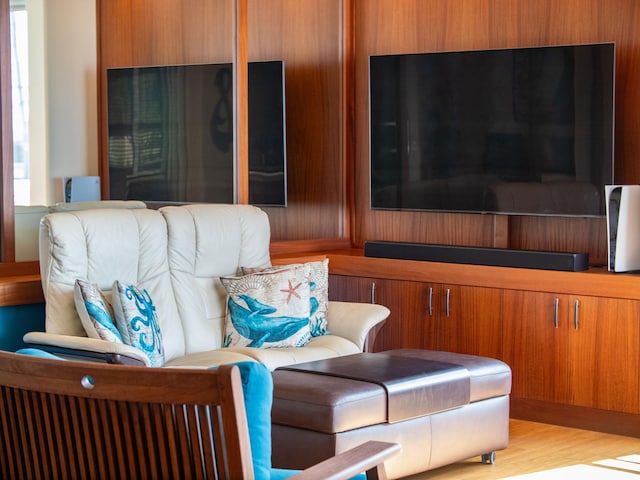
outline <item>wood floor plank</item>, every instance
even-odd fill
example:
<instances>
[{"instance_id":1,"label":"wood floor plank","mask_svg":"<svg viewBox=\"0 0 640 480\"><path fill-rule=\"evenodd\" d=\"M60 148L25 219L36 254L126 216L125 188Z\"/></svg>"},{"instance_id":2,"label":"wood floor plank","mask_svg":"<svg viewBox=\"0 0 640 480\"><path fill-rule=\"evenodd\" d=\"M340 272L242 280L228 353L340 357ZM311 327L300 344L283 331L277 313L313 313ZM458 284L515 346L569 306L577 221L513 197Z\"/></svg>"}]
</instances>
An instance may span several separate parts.
<instances>
[{"instance_id":1,"label":"wood floor plank","mask_svg":"<svg viewBox=\"0 0 640 480\"><path fill-rule=\"evenodd\" d=\"M482 464L479 457L406 478L405 480L561 480L610 480L619 479L640 480L640 439L572 428L513 419L510 422L510 441L507 449L497 452L495 465ZM586 469L593 476L585 476ZM626 460L613 461L626 456Z\"/></svg>"}]
</instances>

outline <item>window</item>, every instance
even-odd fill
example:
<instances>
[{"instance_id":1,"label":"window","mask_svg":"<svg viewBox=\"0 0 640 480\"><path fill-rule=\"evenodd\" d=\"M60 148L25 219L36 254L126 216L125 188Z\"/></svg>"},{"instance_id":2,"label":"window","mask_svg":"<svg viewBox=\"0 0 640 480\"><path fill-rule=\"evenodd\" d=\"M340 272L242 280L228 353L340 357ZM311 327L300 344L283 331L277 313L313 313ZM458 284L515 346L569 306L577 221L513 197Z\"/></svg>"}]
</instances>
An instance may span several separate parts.
<instances>
[{"instance_id":1,"label":"window","mask_svg":"<svg viewBox=\"0 0 640 480\"><path fill-rule=\"evenodd\" d=\"M29 57L27 11L25 0L11 0L10 7L11 55L12 81L12 98L14 174L14 204L19 205L30 205L29 121Z\"/></svg>"}]
</instances>

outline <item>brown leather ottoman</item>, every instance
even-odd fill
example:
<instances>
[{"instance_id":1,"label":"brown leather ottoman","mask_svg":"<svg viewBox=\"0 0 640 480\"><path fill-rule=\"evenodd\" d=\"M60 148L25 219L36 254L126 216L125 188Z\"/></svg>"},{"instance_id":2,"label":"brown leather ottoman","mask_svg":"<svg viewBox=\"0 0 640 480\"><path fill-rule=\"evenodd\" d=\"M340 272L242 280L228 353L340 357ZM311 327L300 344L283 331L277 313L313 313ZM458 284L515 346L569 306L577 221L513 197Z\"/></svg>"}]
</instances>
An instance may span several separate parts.
<instances>
[{"instance_id":1,"label":"brown leather ottoman","mask_svg":"<svg viewBox=\"0 0 640 480\"><path fill-rule=\"evenodd\" d=\"M511 384L511 369L502 362L491 358L435 351L402 349L373 354L367 353L280 368L274 371L274 400L272 413L273 467L302 469L368 440L373 439L400 443L402 451L387 462L388 478L398 478L481 455L484 461L493 461L495 451L506 448L508 441L509 399Z\"/></svg>"}]
</instances>

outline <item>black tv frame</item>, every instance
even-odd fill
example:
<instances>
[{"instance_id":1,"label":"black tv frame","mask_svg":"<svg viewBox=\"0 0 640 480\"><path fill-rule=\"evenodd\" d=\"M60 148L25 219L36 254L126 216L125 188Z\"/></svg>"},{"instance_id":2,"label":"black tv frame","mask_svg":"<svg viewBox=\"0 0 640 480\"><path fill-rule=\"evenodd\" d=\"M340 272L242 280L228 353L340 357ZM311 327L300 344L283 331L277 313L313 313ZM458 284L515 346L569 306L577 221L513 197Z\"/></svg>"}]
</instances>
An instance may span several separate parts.
<instances>
[{"instance_id":1,"label":"black tv frame","mask_svg":"<svg viewBox=\"0 0 640 480\"><path fill-rule=\"evenodd\" d=\"M603 43L442 52L372 55L369 59L369 111L370 209L375 210L403 210L557 216L601 217L605 214L604 185L613 183L614 159L615 93L615 43ZM595 100L588 94L575 93L577 100L546 95L552 105L564 103L565 110L544 125L533 125L532 115L543 109L528 92L537 91L530 78L518 78L519 82L503 82L504 72L492 71L486 66L492 61L504 70L504 58L519 62L529 69L565 70L546 74L558 76L557 85L573 81L571 67L586 71L588 62L599 62L597 76L590 78L598 96ZM600 109L601 118L594 118L593 125L600 126L599 139L595 140L579 132L570 138L565 131L583 122L585 108ZM547 149L543 167L529 166L533 151L526 128L541 130L540 137L554 148ZM483 105L497 110L502 117L495 120L495 133L478 127L452 123L457 118L481 124ZM579 141L582 135L600 150L577 169L575 158L587 158L593 148ZM481 82L504 86L514 92L509 99L502 93L485 89ZM504 152L519 145L526 145L526 155L512 159ZM484 143L470 146L464 131L470 131ZM575 63L557 67L564 54ZM470 90L457 92L453 78ZM380 68L385 62L391 71L398 64L398 70L390 73ZM450 101L435 108L433 99ZM569 83L570 92L585 87ZM508 74L515 78L518 72L515 66ZM510 111L501 111L502 104L509 104ZM509 116L514 117L510 125L504 119ZM382 87L380 77L385 75L385 83ZM585 99L594 105L583 105Z\"/></svg>"}]
</instances>

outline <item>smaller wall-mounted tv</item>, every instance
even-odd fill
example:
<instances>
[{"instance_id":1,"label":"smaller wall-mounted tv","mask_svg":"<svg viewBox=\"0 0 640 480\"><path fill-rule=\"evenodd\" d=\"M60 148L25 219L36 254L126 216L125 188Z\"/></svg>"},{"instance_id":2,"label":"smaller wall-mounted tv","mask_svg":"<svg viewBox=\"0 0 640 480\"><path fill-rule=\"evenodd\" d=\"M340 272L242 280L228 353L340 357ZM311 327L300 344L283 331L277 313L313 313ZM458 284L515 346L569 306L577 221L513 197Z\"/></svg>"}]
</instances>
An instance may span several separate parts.
<instances>
[{"instance_id":1,"label":"smaller wall-mounted tv","mask_svg":"<svg viewBox=\"0 0 640 480\"><path fill-rule=\"evenodd\" d=\"M249 204L265 206L287 206L286 135L286 114L284 61L267 61L265 62L250 62L248 66L248 104Z\"/></svg>"},{"instance_id":2,"label":"smaller wall-mounted tv","mask_svg":"<svg viewBox=\"0 0 640 480\"><path fill-rule=\"evenodd\" d=\"M233 96L233 72L231 63L116 68L107 70L108 148L110 199L135 199L155 203L234 203ZM287 206L284 63L280 61L251 62L248 67L249 200L251 204L269 206Z\"/></svg>"},{"instance_id":3,"label":"smaller wall-mounted tv","mask_svg":"<svg viewBox=\"0 0 640 480\"><path fill-rule=\"evenodd\" d=\"M369 65L370 137L370 192L372 209L494 213L526 215L605 216L604 185L613 183L615 48L613 43L581 45L371 56Z\"/></svg>"}]
</instances>

